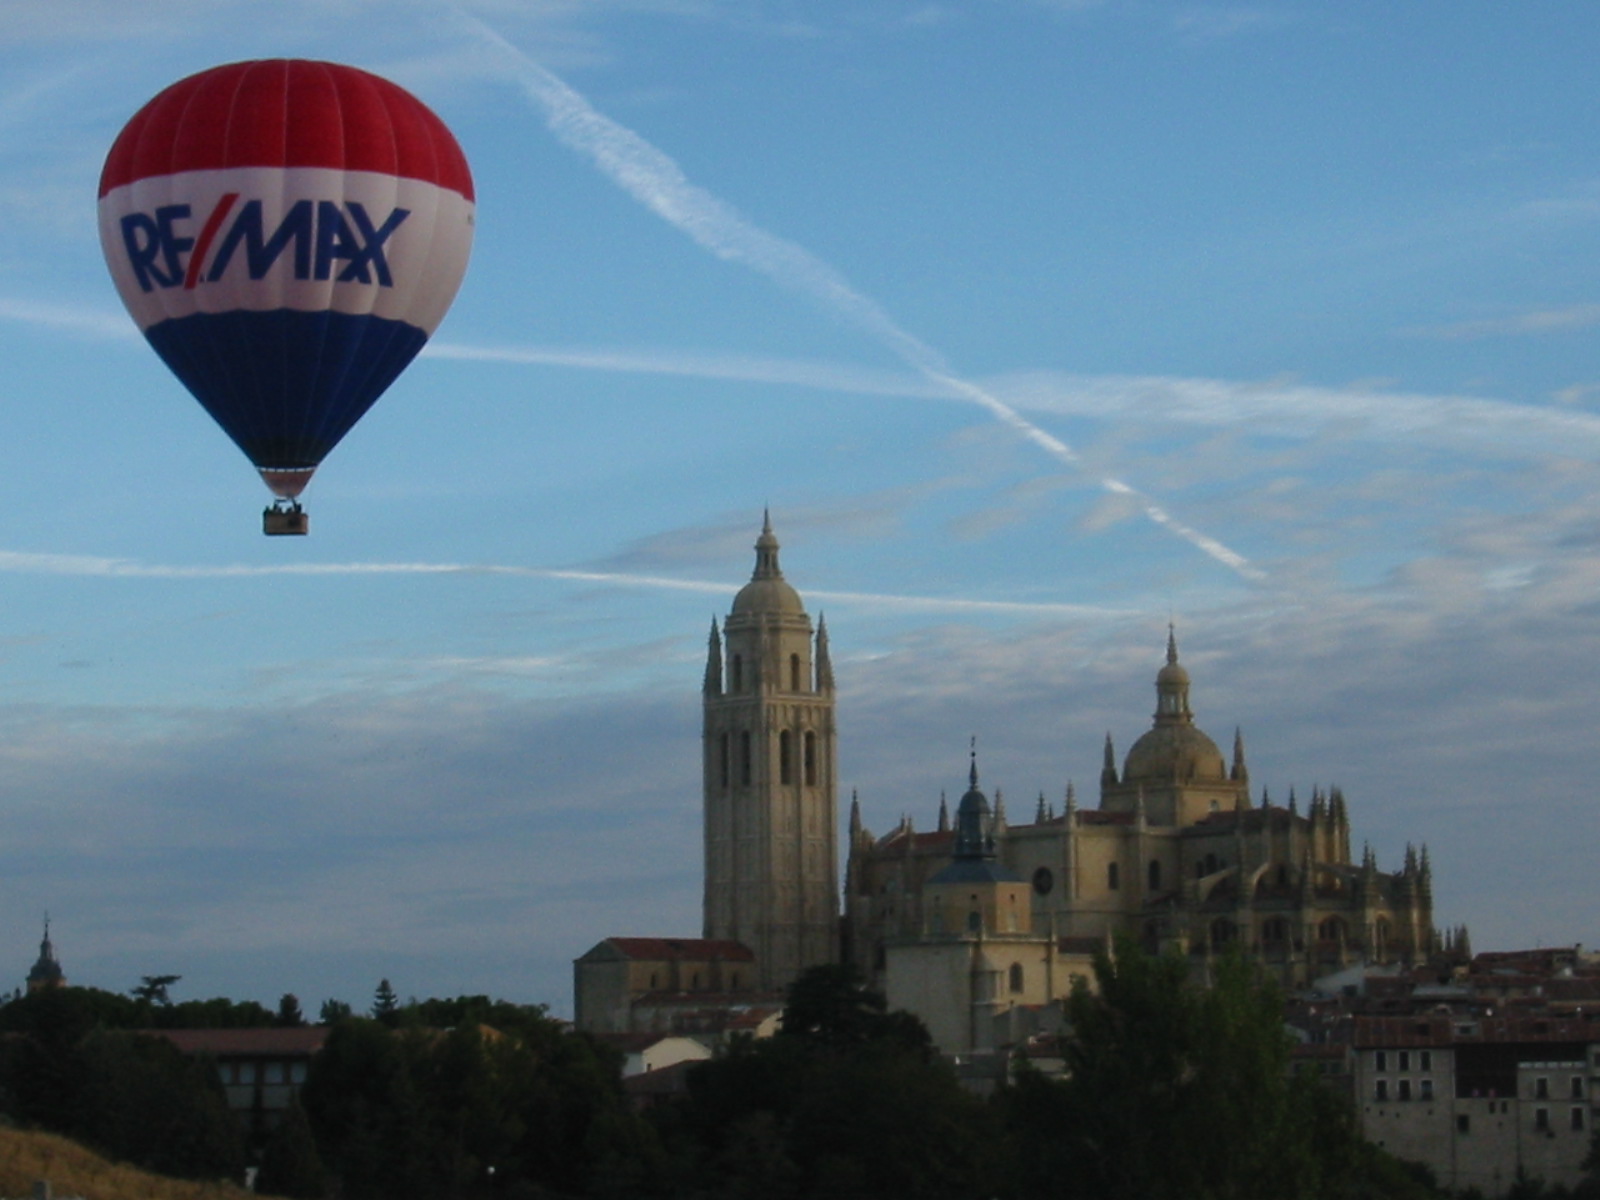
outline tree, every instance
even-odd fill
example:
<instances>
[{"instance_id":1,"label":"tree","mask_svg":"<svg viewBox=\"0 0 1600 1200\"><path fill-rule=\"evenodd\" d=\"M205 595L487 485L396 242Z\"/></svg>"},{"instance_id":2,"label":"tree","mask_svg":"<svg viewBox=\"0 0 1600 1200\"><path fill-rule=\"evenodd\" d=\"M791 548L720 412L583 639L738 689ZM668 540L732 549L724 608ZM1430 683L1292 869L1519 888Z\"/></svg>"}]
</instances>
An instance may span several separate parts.
<instances>
[{"instance_id":1,"label":"tree","mask_svg":"<svg viewBox=\"0 0 1600 1200\"><path fill-rule=\"evenodd\" d=\"M171 974L169 975L149 975L141 976L141 984L130 990L130 994L136 999L152 1005L167 1006L170 1002L168 988L182 979L181 975Z\"/></svg>"},{"instance_id":2,"label":"tree","mask_svg":"<svg viewBox=\"0 0 1600 1200\"><path fill-rule=\"evenodd\" d=\"M399 1011L398 999L388 979L383 977L376 989L371 1014L374 1019L385 1025L392 1026L397 1023Z\"/></svg>"},{"instance_id":3,"label":"tree","mask_svg":"<svg viewBox=\"0 0 1600 1200\"><path fill-rule=\"evenodd\" d=\"M298 998L290 993L285 993L280 999L276 1016L273 1023L276 1027L303 1027L306 1022L301 1010Z\"/></svg>"},{"instance_id":4,"label":"tree","mask_svg":"<svg viewBox=\"0 0 1600 1200\"><path fill-rule=\"evenodd\" d=\"M297 1100L292 1100L263 1149L260 1168L255 1184L256 1191L268 1195L289 1197L293 1200L315 1200L325 1194L324 1171L305 1111Z\"/></svg>"},{"instance_id":5,"label":"tree","mask_svg":"<svg viewBox=\"0 0 1600 1200\"><path fill-rule=\"evenodd\" d=\"M349 1003L336 999L330 998L324 1000L319 1010L319 1023L325 1025L332 1025L353 1015L353 1011Z\"/></svg>"},{"instance_id":6,"label":"tree","mask_svg":"<svg viewBox=\"0 0 1600 1200\"><path fill-rule=\"evenodd\" d=\"M1016 1194L1022 1198L1080 1196L1097 1200L1250 1200L1287 1195L1312 1199L1366 1193L1381 1176L1385 1196L1417 1195L1421 1185L1388 1168L1395 1161L1364 1145L1350 1104L1307 1074L1293 1071L1279 990L1236 951L1213 962L1210 988L1192 981L1188 962L1176 956L1151 957L1130 940L1120 940L1113 956L1102 952L1095 961L1096 991L1080 983L1069 998L1065 1078L1050 1081L1026 1069L1002 1097Z\"/></svg>"}]
</instances>

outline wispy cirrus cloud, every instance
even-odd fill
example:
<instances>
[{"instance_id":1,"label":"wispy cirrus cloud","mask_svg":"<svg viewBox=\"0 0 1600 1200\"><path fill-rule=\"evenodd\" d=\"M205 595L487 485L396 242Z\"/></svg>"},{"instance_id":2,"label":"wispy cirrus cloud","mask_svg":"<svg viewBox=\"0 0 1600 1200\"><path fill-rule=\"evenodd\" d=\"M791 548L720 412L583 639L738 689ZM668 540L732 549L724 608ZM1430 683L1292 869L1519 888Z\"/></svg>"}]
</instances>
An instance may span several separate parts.
<instances>
[{"instance_id":1,"label":"wispy cirrus cloud","mask_svg":"<svg viewBox=\"0 0 1600 1200\"><path fill-rule=\"evenodd\" d=\"M1409 336L1453 340L1473 340L1485 338L1553 334L1589 328L1600 323L1600 303L1588 303L1552 309L1545 309L1499 317L1470 320L1405 330Z\"/></svg>"}]
</instances>

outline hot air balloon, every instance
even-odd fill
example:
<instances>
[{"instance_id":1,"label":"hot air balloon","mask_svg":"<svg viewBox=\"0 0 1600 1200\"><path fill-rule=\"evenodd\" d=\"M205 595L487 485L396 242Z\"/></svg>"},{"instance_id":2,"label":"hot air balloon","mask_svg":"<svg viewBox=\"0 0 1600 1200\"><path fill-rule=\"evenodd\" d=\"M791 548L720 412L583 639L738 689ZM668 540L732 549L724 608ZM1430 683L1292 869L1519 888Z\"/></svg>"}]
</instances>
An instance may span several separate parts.
<instances>
[{"instance_id":1,"label":"hot air balloon","mask_svg":"<svg viewBox=\"0 0 1600 1200\"><path fill-rule=\"evenodd\" d=\"M263 516L267 534L306 533L308 518L297 499L319 464L422 348L455 297L468 260L474 224L474 191L465 156L439 117L396 84L350 66L303 60L262 60L219 66L174 83L145 105L123 129L108 154L98 189L102 248L121 299L152 347L260 472L275 498Z\"/></svg>"}]
</instances>

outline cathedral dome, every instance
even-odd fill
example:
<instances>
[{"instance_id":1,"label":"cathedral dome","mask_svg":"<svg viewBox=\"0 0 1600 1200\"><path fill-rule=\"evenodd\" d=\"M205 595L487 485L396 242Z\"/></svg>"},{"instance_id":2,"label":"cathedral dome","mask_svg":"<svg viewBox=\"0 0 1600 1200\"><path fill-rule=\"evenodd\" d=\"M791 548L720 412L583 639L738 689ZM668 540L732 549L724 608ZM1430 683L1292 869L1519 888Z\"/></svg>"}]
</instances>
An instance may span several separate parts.
<instances>
[{"instance_id":1,"label":"cathedral dome","mask_svg":"<svg viewBox=\"0 0 1600 1200\"><path fill-rule=\"evenodd\" d=\"M1123 783L1154 782L1189 782L1222 781L1228 778L1223 755L1209 736L1191 724L1159 724L1135 741L1126 758L1123 777Z\"/></svg>"},{"instance_id":2,"label":"cathedral dome","mask_svg":"<svg viewBox=\"0 0 1600 1200\"><path fill-rule=\"evenodd\" d=\"M1175 783L1223 781L1228 778L1226 765L1220 750L1208 736L1194 725L1189 703L1190 675L1178 660L1175 632L1169 628L1166 662L1156 676L1158 703L1153 727L1134 743L1125 761L1122 783Z\"/></svg>"},{"instance_id":3,"label":"cathedral dome","mask_svg":"<svg viewBox=\"0 0 1600 1200\"><path fill-rule=\"evenodd\" d=\"M805 611L799 593L783 578L778 559L779 544L771 528L770 518L764 516L763 529L755 544L757 559L752 578L737 594L732 605L732 616L762 614L805 616Z\"/></svg>"},{"instance_id":4,"label":"cathedral dome","mask_svg":"<svg viewBox=\"0 0 1600 1200\"><path fill-rule=\"evenodd\" d=\"M797 591L781 577L753 579L738 592L732 604L732 613L737 615L761 613L765 614L804 615L803 603Z\"/></svg>"}]
</instances>

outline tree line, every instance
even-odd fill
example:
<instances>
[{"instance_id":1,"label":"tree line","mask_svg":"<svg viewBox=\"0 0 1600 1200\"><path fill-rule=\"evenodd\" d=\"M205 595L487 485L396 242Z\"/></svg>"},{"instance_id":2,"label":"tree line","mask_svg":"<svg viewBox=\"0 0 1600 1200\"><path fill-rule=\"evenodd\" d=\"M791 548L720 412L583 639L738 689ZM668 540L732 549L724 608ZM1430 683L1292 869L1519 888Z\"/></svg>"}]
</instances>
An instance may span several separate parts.
<instances>
[{"instance_id":1,"label":"tree line","mask_svg":"<svg viewBox=\"0 0 1600 1200\"><path fill-rule=\"evenodd\" d=\"M365 1016L324 1004L331 1028L294 1105L264 1145L246 1146L210 1065L185 1058L149 1030L190 1025L288 1024L305 1019L287 996L277 1010L220 1000L173 1005L164 995L121 996L78 987L39 992L0 1006L0 1109L11 1121L69 1134L110 1155L169 1174L194 1178L237 1177L247 1159L259 1165L258 1190L283 1196L397 1200L657 1197L690 1200L1131 1200L1424 1199L1442 1195L1423 1170L1400 1162L1362 1140L1350 1101L1292 1069L1279 992L1240 957L1222 961L1209 988L1194 986L1181 960L1149 957L1130 944L1096 962L1097 983L1069 997L1064 1077L1048 1077L1019 1064L1012 1081L984 1098L963 1087L915 1017L892 1011L846 967L815 968L790 988L781 1034L765 1040L740 1039L687 1073L687 1095L639 1113L627 1102L616 1051L531 1007L476 996L401 1003L384 980ZM1591 1155L1591 1178L1572 1195L1600 1200L1600 1158ZM1569 1194L1525 1180L1516 1184L1521 1200Z\"/></svg>"}]
</instances>

